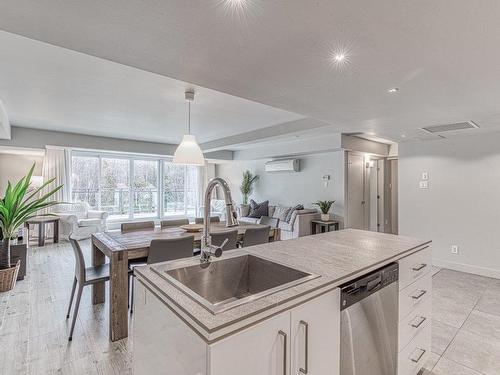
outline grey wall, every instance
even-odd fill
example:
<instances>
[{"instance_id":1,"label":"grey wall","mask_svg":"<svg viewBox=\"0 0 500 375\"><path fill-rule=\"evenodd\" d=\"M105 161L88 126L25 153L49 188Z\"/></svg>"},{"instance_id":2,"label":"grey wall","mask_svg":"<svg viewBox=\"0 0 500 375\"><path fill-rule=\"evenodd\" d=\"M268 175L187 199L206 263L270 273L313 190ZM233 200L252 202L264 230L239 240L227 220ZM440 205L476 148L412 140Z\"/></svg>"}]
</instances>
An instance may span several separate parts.
<instances>
[{"instance_id":1,"label":"grey wall","mask_svg":"<svg viewBox=\"0 0 500 375\"><path fill-rule=\"evenodd\" d=\"M344 217L344 151L337 151L328 153L305 156L300 157L301 171L297 173L266 173L263 168L266 160L236 161L216 165L216 175L227 180L230 185L234 199L240 204L242 200L239 185L241 184L243 171L247 169L260 176L251 198L257 201L269 200L271 204L278 204L292 206L301 203L308 207L312 207L312 203L318 200L332 199L336 201L334 208L334 214ZM328 186L324 187L323 174L332 176Z\"/></svg>"},{"instance_id":2,"label":"grey wall","mask_svg":"<svg viewBox=\"0 0 500 375\"><path fill-rule=\"evenodd\" d=\"M33 155L4 154L3 154L0 154L0 196L3 196L6 187L9 180L13 183L24 177L35 161L36 165L34 175L42 176L42 168L43 156Z\"/></svg>"},{"instance_id":3,"label":"grey wall","mask_svg":"<svg viewBox=\"0 0 500 375\"><path fill-rule=\"evenodd\" d=\"M412 144L405 143L399 145L399 216L400 234L414 236L433 240L433 256L435 264L451 268L500 278L500 133L464 137L459 139L423 142ZM429 189L425 190L419 188L419 182L423 171L429 172ZM453 244L459 245L459 254L455 255L450 252Z\"/></svg>"}]
</instances>

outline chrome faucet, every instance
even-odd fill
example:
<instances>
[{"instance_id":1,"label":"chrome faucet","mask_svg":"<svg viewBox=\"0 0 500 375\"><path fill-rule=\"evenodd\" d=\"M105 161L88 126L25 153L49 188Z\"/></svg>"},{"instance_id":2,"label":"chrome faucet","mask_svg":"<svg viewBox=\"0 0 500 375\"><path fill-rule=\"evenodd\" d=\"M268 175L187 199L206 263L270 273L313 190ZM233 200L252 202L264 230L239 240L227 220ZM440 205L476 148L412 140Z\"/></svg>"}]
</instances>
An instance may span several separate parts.
<instances>
[{"instance_id":1,"label":"chrome faucet","mask_svg":"<svg viewBox=\"0 0 500 375\"><path fill-rule=\"evenodd\" d=\"M212 256L219 257L222 255L222 250L227 241L227 238L221 246L215 246L211 244L210 227L210 206L211 194L214 188L218 185L222 187L224 198L226 205L226 227L233 227L239 225L236 219L235 210L233 206L231 194L229 186L225 180L221 178L212 178L209 182L204 195L204 221L203 234L201 238L201 254L200 261L203 263L209 263Z\"/></svg>"}]
</instances>

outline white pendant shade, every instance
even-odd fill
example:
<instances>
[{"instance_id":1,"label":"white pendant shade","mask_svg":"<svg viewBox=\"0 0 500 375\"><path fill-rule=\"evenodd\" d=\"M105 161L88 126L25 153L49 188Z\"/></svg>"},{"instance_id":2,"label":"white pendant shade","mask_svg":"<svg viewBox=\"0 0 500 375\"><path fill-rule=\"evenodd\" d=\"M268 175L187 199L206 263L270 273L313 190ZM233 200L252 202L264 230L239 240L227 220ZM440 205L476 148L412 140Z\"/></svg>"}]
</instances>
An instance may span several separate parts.
<instances>
[{"instance_id":1,"label":"white pendant shade","mask_svg":"<svg viewBox=\"0 0 500 375\"><path fill-rule=\"evenodd\" d=\"M177 164L192 165L202 166L205 165L205 160L201 149L198 144L194 135L184 135L182 141L179 145L176 150L173 158L173 162Z\"/></svg>"}]
</instances>

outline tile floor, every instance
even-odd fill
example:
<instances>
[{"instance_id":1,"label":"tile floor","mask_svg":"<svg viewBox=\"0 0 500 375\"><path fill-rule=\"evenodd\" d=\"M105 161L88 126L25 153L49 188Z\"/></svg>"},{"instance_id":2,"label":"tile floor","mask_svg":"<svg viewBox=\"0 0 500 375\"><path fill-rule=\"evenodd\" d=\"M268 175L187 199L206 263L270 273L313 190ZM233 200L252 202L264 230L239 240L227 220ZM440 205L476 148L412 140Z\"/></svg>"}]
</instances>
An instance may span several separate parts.
<instances>
[{"instance_id":1,"label":"tile floor","mask_svg":"<svg viewBox=\"0 0 500 375\"><path fill-rule=\"evenodd\" d=\"M65 318L74 269L74 257L68 243L49 245L43 248L31 247L29 253L28 275L25 280L18 283L14 292L0 294L0 374L131 374L132 344L131 338L114 343L108 342L107 317L107 305L92 306L90 302L90 289L85 290L72 343L66 341L70 323ZM425 375L457 375L500 374L500 280L492 279L444 269L435 269L433 279L433 335L432 354L426 366ZM86 241L81 244L89 260L90 244Z\"/></svg>"}]
</instances>

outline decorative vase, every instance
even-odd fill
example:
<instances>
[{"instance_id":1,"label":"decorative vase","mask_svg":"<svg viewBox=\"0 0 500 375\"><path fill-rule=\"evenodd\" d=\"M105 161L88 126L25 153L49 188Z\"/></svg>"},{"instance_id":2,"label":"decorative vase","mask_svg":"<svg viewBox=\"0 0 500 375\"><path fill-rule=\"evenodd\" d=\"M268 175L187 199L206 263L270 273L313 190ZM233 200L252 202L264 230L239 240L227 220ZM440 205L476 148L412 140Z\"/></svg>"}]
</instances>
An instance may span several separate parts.
<instances>
[{"instance_id":1,"label":"decorative vase","mask_svg":"<svg viewBox=\"0 0 500 375\"><path fill-rule=\"evenodd\" d=\"M324 221L329 221L330 219L330 214L327 213L327 214L322 213L321 216L321 220Z\"/></svg>"}]
</instances>

